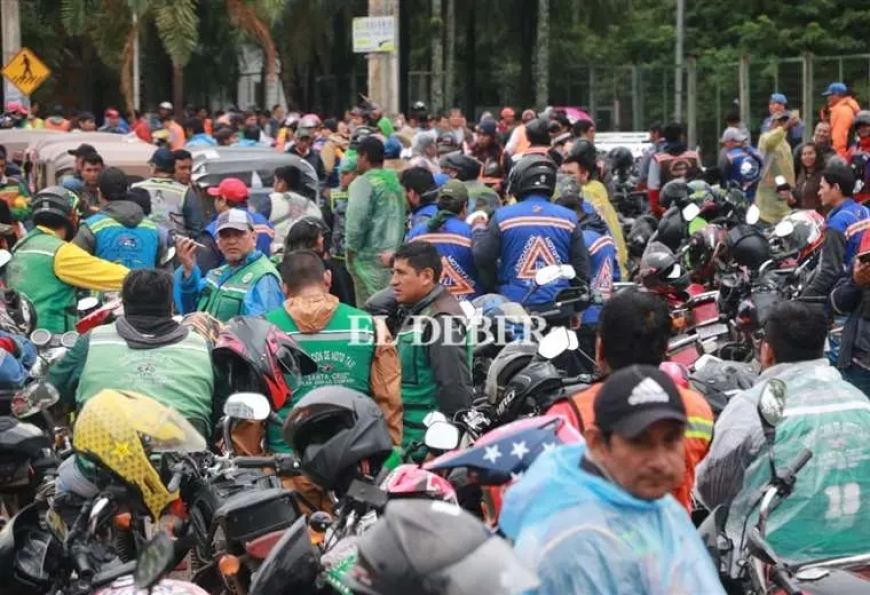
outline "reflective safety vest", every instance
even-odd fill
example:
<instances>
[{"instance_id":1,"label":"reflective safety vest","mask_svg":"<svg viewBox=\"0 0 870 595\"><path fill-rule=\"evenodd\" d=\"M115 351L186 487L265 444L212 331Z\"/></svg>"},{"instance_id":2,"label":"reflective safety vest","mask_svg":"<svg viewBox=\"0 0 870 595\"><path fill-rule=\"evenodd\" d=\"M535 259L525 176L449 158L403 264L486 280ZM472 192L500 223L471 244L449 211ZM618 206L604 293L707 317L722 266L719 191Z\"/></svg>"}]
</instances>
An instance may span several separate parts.
<instances>
[{"instance_id":1,"label":"reflective safety vest","mask_svg":"<svg viewBox=\"0 0 870 595\"><path fill-rule=\"evenodd\" d=\"M198 301L197 310L207 312L222 322L226 322L233 317L242 314L245 297L250 289L255 286L260 279L267 275L272 275L280 281L279 273L266 255L262 255L257 259L241 267L222 283L219 281L229 265L223 265L212 270L208 273L205 286L202 291Z\"/></svg>"},{"instance_id":2,"label":"reflective safety vest","mask_svg":"<svg viewBox=\"0 0 870 595\"><path fill-rule=\"evenodd\" d=\"M56 334L73 330L77 321L76 304L76 288L59 279L54 271L54 260L57 250L64 245L63 240L36 227L15 245L12 250L13 257L8 266L6 282L7 286L25 295L31 302L36 310L38 326Z\"/></svg>"},{"instance_id":3,"label":"reflective safety vest","mask_svg":"<svg viewBox=\"0 0 870 595\"><path fill-rule=\"evenodd\" d=\"M184 231L183 206L185 197L189 188L171 178L150 178L132 185L131 188L142 188L148 191L151 198L152 212L150 216L150 220L168 230Z\"/></svg>"},{"instance_id":4,"label":"reflective safety vest","mask_svg":"<svg viewBox=\"0 0 870 595\"><path fill-rule=\"evenodd\" d=\"M371 393L370 382L371 370L376 344L374 319L368 313L345 304L339 303L332 317L323 329L315 333L302 333L293 319L283 307L266 315L267 320L293 337L318 365L318 372L302 376L293 390L292 396L278 413L282 423L270 423L266 429L269 452L292 452L283 439L281 431L284 420L294 405L312 390L325 386L343 386L367 394Z\"/></svg>"},{"instance_id":5,"label":"reflective safety vest","mask_svg":"<svg viewBox=\"0 0 870 595\"><path fill-rule=\"evenodd\" d=\"M90 398L105 389L127 390L144 394L164 405L175 409L185 418L194 423L198 430L211 432L212 398L214 387L214 377L209 345L199 333L189 332L185 338L177 343L160 345L150 349L132 349L118 333L115 324L95 327L90 333L88 352L76 395L77 407L81 406Z\"/></svg>"},{"instance_id":6,"label":"reflective safety vest","mask_svg":"<svg viewBox=\"0 0 870 595\"><path fill-rule=\"evenodd\" d=\"M695 151L685 151L677 156L663 151L653 154L653 159L658 163L660 170L660 189L668 182L674 179L688 176L698 171L700 164L700 155Z\"/></svg>"},{"instance_id":7,"label":"reflective safety vest","mask_svg":"<svg viewBox=\"0 0 870 595\"><path fill-rule=\"evenodd\" d=\"M577 224L577 216L573 211L552 203L544 196L531 195L516 204L500 208L492 215L500 231L501 247L498 277L500 294L515 302L521 302L533 286L536 271L544 266L570 263L572 236ZM537 289L527 300L527 304L543 304L551 302L558 291L569 285L568 280L560 280Z\"/></svg>"},{"instance_id":8,"label":"reflective safety vest","mask_svg":"<svg viewBox=\"0 0 870 595\"><path fill-rule=\"evenodd\" d=\"M757 150L751 147L744 148L736 147L725 152L729 163L729 169L726 173L727 179L739 183L748 200L754 201L757 186L760 181L764 160Z\"/></svg>"},{"instance_id":9,"label":"reflective safety vest","mask_svg":"<svg viewBox=\"0 0 870 595\"><path fill-rule=\"evenodd\" d=\"M447 293L442 296L405 321L396 338L401 367L401 391L403 407L403 434L402 447L407 448L414 442L422 441L425 430L423 420L428 413L438 410L437 390L434 373L428 358L426 344L429 339L429 325L422 322L429 317L451 317L449 324L464 324L465 319L459 309L455 312L445 312L443 297L455 302ZM472 365L473 347L471 334L466 333L466 348L469 371Z\"/></svg>"},{"instance_id":10,"label":"reflective safety vest","mask_svg":"<svg viewBox=\"0 0 870 595\"><path fill-rule=\"evenodd\" d=\"M143 220L137 227L128 227L119 222L106 214L99 213L85 220L96 240L96 246L94 255L102 259L123 265L130 269L155 269L157 262L160 244L160 235L156 224L148 220Z\"/></svg>"},{"instance_id":11,"label":"reflective safety vest","mask_svg":"<svg viewBox=\"0 0 870 595\"><path fill-rule=\"evenodd\" d=\"M428 231L427 223L423 223L413 228L408 234L407 241L425 241L431 243L442 257L442 271L440 283L458 299L470 300L484 293L477 272L472 250L472 233L470 225L455 216L450 216L444 223L441 228L433 232Z\"/></svg>"}]
</instances>

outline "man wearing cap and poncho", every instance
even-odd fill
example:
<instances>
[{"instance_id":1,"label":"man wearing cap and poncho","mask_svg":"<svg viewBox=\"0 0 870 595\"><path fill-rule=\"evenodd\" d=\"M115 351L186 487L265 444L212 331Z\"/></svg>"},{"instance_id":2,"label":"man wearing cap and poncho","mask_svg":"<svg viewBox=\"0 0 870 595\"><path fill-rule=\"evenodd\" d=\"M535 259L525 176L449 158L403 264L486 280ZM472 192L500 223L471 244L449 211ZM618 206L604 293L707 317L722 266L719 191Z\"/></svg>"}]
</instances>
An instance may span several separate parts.
<instances>
[{"instance_id":1,"label":"man wearing cap and poncho","mask_svg":"<svg viewBox=\"0 0 870 595\"><path fill-rule=\"evenodd\" d=\"M737 183L750 201L754 201L756 192L761 176L761 171L764 164L764 159L758 151L749 145L749 140L739 128L729 127L724 132L721 140L722 148L719 155L718 164L723 188L731 182Z\"/></svg>"}]
</instances>

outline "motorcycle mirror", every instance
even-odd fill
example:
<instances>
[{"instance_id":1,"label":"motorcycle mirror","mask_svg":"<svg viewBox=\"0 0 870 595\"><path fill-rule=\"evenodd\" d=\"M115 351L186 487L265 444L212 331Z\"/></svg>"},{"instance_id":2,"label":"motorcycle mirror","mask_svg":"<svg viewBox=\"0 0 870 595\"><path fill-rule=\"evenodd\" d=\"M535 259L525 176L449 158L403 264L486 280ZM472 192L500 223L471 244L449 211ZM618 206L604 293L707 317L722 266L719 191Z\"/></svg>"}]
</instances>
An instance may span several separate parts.
<instances>
[{"instance_id":1,"label":"motorcycle mirror","mask_svg":"<svg viewBox=\"0 0 870 595\"><path fill-rule=\"evenodd\" d=\"M36 329L31 333L30 338L31 342L38 348L44 347L50 343L52 335L48 330L44 329Z\"/></svg>"},{"instance_id":2,"label":"motorcycle mirror","mask_svg":"<svg viewBox=\"0 0 870 595\"><path fill-rule=\"evenodd\" d=\"M459 301L459 303L462 310L464 314L468 320L473 320L475 313L475 309L473 305L469 302L465 300Z\"/></svg>"},{"instance_id":3,"label":"motorcycle mirror","mask_svg":"<svg viewBox=\"0 0 870 595\"><path fill-rule=\"evenodd\" d=\"M166 265L174 259L176 254L176 250L175 246L169 246L160 262L161 265Z\"/></svg>"},{"instance_id":4,"label":"motorcycle mirror","mask_svg":"<svg viewBox=\"0 0 870 595\"><path fill-rule=\"evenodd\" d=\"M543 359L551 360L563 353L571 349L572 340L572 334L576 343L576 335L564 327L554 327L543 337L539 343L537 353Z\"/></svg>"},{"instance_id":5,"label":"motorcycle mirror","mask_svg":"<svg viewBox=\"0 0 870 595\"><path fill-rule=\"evenodd\" d=\"M460 438L459 431L457 427L445 421L438 421L429 426L424 436L424 443L430 450L445 451L453 450L458 447Z\"/></svg>"},{"instance_id":6,"label":"motorcycle mirror","mask_svg":"<svg viewBox=\"0 0 870 595\"><path fill-rule=\"evenodd\" d=\"M757 527L752 527L747 534L747 546L750 554L756 558L767 564L772 565L778 564L778 558L774 550L766 541Z\"/></svg>"},{"instance_id":7,"label":"motorcycle mirror","mask_svg":"<svg viewBox=\"0 0 870 595\"><path fill-rule=\"evenodd\" d=\"M776 426L780 423L784 416L786 389L786 385L782 380L776 379L770 379L762 389L758 405L758 411L767 441L771 443L774 435Z\"/></svg>"},{"instance_id":8,"label":"motorcycle mirror","mask_svg":"<svg viewBox=\"0 0 870 595\"><path fill-rule=\"evenodd\" d=\"M700 214L701 210L699 206L694 203L690 203L683 208L682 212L682 217L686 222L690 222L697 218Z\"/></svg>"},{"instance_id":9,"label":"motorcycle mirror","mask_svg":"<svg viewBox=\"0 0 870 595\"><path fill-rule=\"evenodd\" d=\"M775 226L774 231L774 236L779 238L783 238L791 235L794 231L794 226L792 222L787 220L783 220Z\"/></svg>"},{"instance_id":10,"label":"motorcycle mirror","mask_svg":"<svg viewBox=\"0 0 870 595\"><path fill-rule=\"evenodd\" d=\"M4 267L11 261L12 257L11 253L7 250L3 249L4 250L0 250L0 268Z\"/></svg>"},{"instance_id":11,"label":"motorcycle mirror","mask_svg":"<svg viewBox=\"0 0 870 595\"><path fill-rule=\"evenodd\" d=\"M70 349L74 346L78 339L79 335L76 331L68 331L62 335L60 341L62 346L68 349Z\"/></svg>"},{"instance_id":12,"label":"motorcycle mirror","mask_svg":"<svg viewBox=\"0 0 870 595\"><path fill-rule=\"evenodd\" d=\"M549 265L537 270L535 277L535 283L539 286L546 285L560 279L572 279L577 275L571 265Z\"/></svg>"},{"instance_id":13,"label":"motorcycle mirror","mask_svg":"<svg viewBox=\"0 0 870 595\"><path fill-rule=\"evenodd\" d=\"M268 399L262 394L250 392L241 392L232 394L228 397L224 405L223 410L224 415L230 418L257 421L262 421L268 419L271 412L271 408Z\"/></svg>"},{"instance_id":14,"label":"motorcycle mirror","mask_svg":"<svg viewBox=\"0 0 870 595\"><path fill-rule=\"evenodd\" d=\"M427 428L437 422L448 422L447 418L441 412L437 411L432 411L425 416L422 423Z\"/></svg>"},{"instance_id":15,"label":"motorcycle mirror","mask_svg":"<svg viewBox=\"0 0 870 595\"><path fill-rule=\"evenodd\" d=\"M80 299L77 304L77 308L78 312L87 312L99 306L99 301L96 297L91 296Z\"/></svg>"},{"instance_id":16,"label":"motorcycle mirror","mask_svg":"<svg viewBox=\"0 0 870 595\"><path fill-rule=\"evenodd\" d=\"M22 391L14 396L10 405L11 412L13 416L20 419L24 419L32 416L53 406L61 399L58 390L51 384L46 382L37 382L28 386Z\"/></svg>"},{"instance_id":17,"label":"motorcycle mirror","mask_svg":"<svg viewBox=\"0 0 870 595\"><path fill-rule=\"evenodd\" d=\"M172 567L175 560L175 551L174 542L167 532L159 531L143 548L137 558L136 568L133 575L135 588L143 590L150 590Z\"/></svg>"},{"instance_id":18,"label":"motorcycle mirror","mask_svg":"<svg viewBox=\"0 0 870 595\"><path fill-rule=\"evenodd\" d=\"M88 520L89 520L89 531L91 535L95 534L102 514L109 504L109 499L101 496L94 504L91 509Z\"/></svg>"},{"instance_id":19,"label":"motorcycle mirror","mask_svg":"<svg viewBox=\"0 0 870 595\"><path fill-rule=\"evenodd\" d=\"M755 225L760 219L760 209L754 204L749 207L747 211L745 220L747 224L751 225Z\"/></svg>"}]
</instances>

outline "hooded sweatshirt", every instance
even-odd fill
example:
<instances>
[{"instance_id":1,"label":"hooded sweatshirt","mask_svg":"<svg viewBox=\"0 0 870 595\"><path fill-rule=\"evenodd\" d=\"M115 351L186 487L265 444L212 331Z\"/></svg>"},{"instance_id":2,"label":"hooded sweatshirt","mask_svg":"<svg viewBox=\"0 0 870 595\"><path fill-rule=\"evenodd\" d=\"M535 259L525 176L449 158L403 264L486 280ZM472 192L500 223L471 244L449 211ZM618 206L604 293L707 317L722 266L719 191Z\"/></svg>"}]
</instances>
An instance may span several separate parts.
<instances>
[{"instance_id":1,"label":"hooded sweatshirt","mask_svg":"<svg viewBox=\"0 0 870 595\"><path fill-rule=\"evenodd\" d=\"M140 225L145 218L144 212L141 206L134 202L125 200L116 200L105 204L99 212L103 213L128 228L134 228ZM79 228L77 233L72 243L78 246L90 254L96 253L96 239L94 234L85 221ZM159 257L162 257L165 246L161 246L159 250Z\"/></svg>"},{"instance_id":2,"label":"hooded sweatshirt","mask_svg":"<svg viewBox=\"0 0 870 595\"><path fill-rule=\"evenodd\" d=\"M580 461L587 451L585 444L570 444L541 454L518 483L508 489L499 521L501 530L514 541L516 552L540 578L541 585L533 595L595 595L701 593L708 595L725 594L710 558L684 509L669 495L654 501L639 500L606 478L580 468Z\"/></svg>"},{"instance_id":3,"label":"hooded sweatshirt","mask_svg":"<svg viewBox=\"0 0 870 595\"><path fill-rule=\"evenodd\" d=\"M835 105L830 108L830 114L831 136L833 148L840 157L844 159L848 159L848 155L849 133L855 116L860 110L860 106L854 98L850 97L843 97Z\"/></svg>"}]
</instances>

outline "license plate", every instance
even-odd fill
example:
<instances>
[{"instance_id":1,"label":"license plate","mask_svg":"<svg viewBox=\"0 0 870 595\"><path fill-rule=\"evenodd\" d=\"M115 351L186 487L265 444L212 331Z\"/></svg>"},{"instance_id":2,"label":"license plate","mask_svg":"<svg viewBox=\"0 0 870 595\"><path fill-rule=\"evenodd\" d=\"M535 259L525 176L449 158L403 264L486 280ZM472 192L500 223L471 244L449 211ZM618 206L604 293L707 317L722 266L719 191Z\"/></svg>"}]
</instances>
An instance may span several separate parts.
<instances>
[{"instance_id":1,"label":"license plate","mask_svg":"<svg viewBox=\"0 0 870 595\"><path fill-rule=\"evenodd\" d=\"M715 323L717 324L708 325L696 328L696 332L702 341L708 338L728 333L728 328L726 324L722 323Z\"/></svg>"},{"instance_id":2,"label":"license plate","mask_svg":"<svg viewBox=\"0 0 870 595\"><path fill-rule=\"evenodd\" d=\"M681 364L687 367L691 367L700 356L695 343L692 343L668 354L668 360Z\"/></svg>"}]
</instances>

